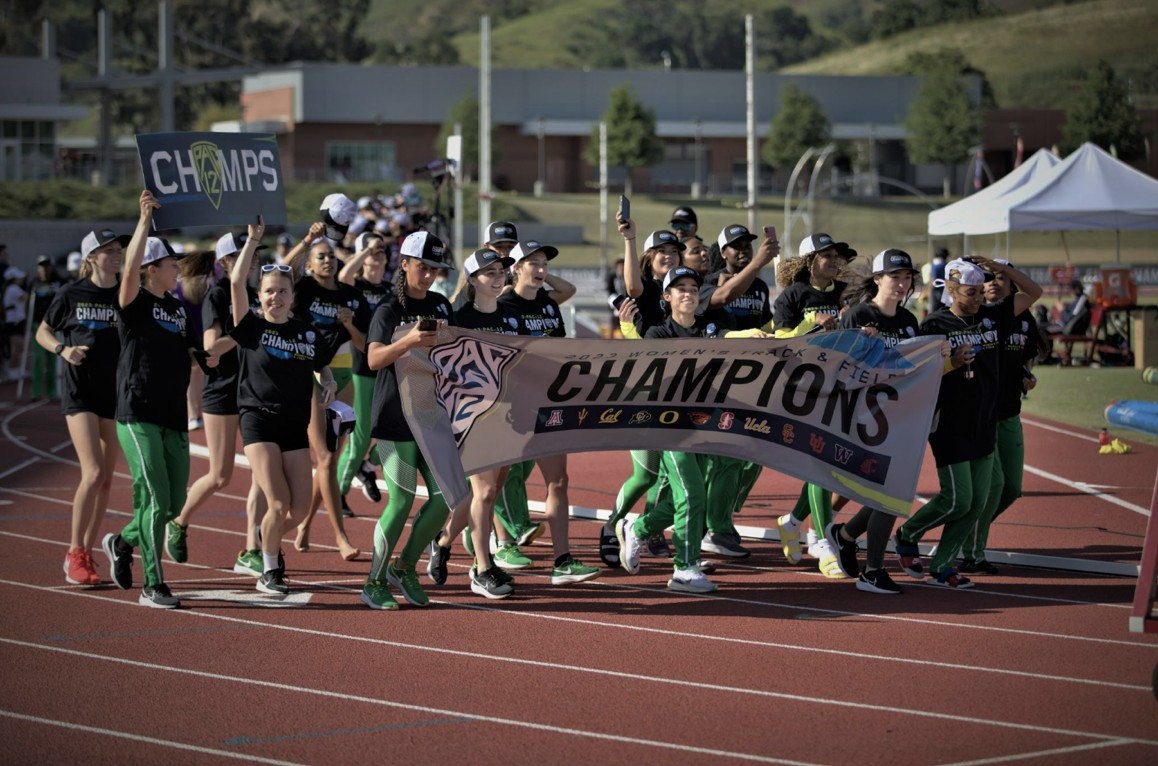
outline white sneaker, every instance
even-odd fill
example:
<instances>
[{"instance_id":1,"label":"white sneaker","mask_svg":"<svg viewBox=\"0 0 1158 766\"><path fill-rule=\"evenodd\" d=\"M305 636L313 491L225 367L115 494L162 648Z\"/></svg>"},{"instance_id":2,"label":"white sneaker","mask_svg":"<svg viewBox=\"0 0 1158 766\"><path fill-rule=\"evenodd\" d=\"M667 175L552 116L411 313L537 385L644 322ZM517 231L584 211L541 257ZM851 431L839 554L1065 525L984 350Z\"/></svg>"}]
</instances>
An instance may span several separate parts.
<instances>
[{"instance_id":1,"label":"white sneaker","mask_svg":"<svg viewBox=\"0 0 1158 766\"><path fill-rule=\"evenodd\" d=\"M192 431L197 430L203 428L204 423L202 418L199 417L195 418L188 418L188 430Z\"/></svg>"},{"instance_id":2,"label":"white sneaker","mask_svg":"<svg viewBox=\"0 0 1158 766\"><path fill-rule=\"evenodd\" d=\"M717 585L711 581L697 568L675 569L672 578L667 582L670 590L695 593L708 593L717 590Z\"/></svg>"},{"instance_id":3,"label":"white sneaker","mask_svg":"<svg viewBox=\"0 0 1158 766\"><path fill-rule=\"evenodd\" d=\"M807 530L807 555L812 558L817 559L822 558L819 546L825 541L817 535L816 531L811 528ZM831 552L825 555L832 555Z\"/></svg>"},{"instance_id":4,"label":"white sneaker","mask_svg":"<svg viewBox=\"0 0 1158 766\"><path fill-rule=\"evenodd\" d=\"M640 549L642 542L635 534L633 528L633 522L622 518L616 525L616 536L619 543L620 562L623 569L629 573L634 574L639 573L640 563Z\"/></svg>"}]
</instances>

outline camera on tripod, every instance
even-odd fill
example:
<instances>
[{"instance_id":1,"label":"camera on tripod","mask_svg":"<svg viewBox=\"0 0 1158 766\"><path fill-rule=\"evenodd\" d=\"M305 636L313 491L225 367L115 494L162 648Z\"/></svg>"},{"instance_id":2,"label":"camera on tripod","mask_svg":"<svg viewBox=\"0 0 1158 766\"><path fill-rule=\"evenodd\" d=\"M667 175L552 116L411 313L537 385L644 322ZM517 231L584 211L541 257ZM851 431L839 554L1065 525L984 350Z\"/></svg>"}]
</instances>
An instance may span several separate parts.
<instances>
[{"instance_id":1,"label":"camera on tripod","mask_svg":"<svg viewBox=\"0 0 1158 766\"><path fill-rule=\"evenodd\" d=\"M412 172L416 175L420 175L425 173L429 173L431 182L437 184L448 172L453 176L456 166L455 160L442 158L438 158L418 166L414 167Z\"/></svg>"}]
</instances>

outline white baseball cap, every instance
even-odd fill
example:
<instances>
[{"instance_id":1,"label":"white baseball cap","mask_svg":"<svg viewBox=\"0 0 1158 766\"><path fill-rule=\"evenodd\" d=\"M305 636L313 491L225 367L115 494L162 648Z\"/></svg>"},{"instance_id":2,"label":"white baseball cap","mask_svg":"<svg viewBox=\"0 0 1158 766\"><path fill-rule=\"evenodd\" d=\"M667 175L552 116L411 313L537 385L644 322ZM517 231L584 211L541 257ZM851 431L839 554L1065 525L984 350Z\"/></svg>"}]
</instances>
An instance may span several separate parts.
<instances>
[{"instance_id":1,"label":"white baseball cap","mask_svg":"<svg viewBox=\"0 0 1158 766\"><path fill-rule=\"evenodd\" d=\"M963 259L954 259L945 264L945 278L933 280L933 286L939 288L945 288L950 282L965 286L981 286L993 277L976 265ZM953 299L948 289L944 289L941 298L942 303L947 306L952 305Z\"/></svg>"},{"instance_id":2,"label":"white baseball cap","mask_svg":"<svg viewBox=\"0 0 1158 766\"><path fill-rule=\"evenodd\" d=\"M69 271L79 271L83 258L80 251L73 251L68 254L66 269Z\"/></svg>"},{"instance_id":3,"label":"white baseball cap","mask_svg":"<svg viewBox=\"0 0 1158 766\"><path fill-rule=\"evenodd\" d=\"M494 263L499 263L504 269L508 268L515 263L515 259L511 257L504 257L499 253L489 248L481 248L470 255L464 263L464 270L467 277Z\"/></svg>"},{"instance_id":4,"label":"white baseball cap","mask_svg":"<svg viewBox=\"0 0 1158 766\"><path fill-rule=\"evenodd\" d=\"M248 234L227 233L218 239L215 246L215 259L219 260L225 256L239 254L248 240ZM256 249L258 251L269 249L264 245L258 245Z\"/></svg>"},{"instance_id":5,"label":"white baseball cap","mask_svg":"<svg viewBox=\"0 0 1158 766\"><path fill-rule=\"evenodd\" d=\"M673 244L680 253L686 250L686 245L680 242L678 238L673 232L666 230L659 230L651 233L644 242L644 252L665 244Z\"/></svg>"},{"instance_id":6,"label":"white baseball cap","mask_svg":"<svg viewBox=\"0 0 1158 766\"><path fill-rule=\"evenodd\" d=\"M108 229L97 231L92 231L83 238L80 251L82 258L86 258L92 251L110 243L115 241L120 243L122 247L127 246L131 239L131 235L117 235L112 231Z\"/></svg>"},{"instance_id":7,"label":"white baseball cap","mask_svg":"<svg viewBox=\"0 0 1158 766\"><path fill-rule=\"evenodd\" d=\"M455 269L454 263L449 259L449 252L441 240L434 235L426 231L418 231L409 235L403 240L400 250L402 256L415 258L420 260L427 265L436 268Z\"/></svg>"},{"instance_id":8,"label":"white baseball cap","mask_svg":"<svg viewBox=\"0 0 1158 766\"><path fill-rule=\"evenodd\" d=\"M375 231L361 233L355 241L354 251L355 253L363 251L369 247L369 240L377 240L380 242L384 242L384 237L379 233Z\"/></svg>"},{"instance_id":9,"label":"white baseball cap","mask_svg":"<svg viewBox=\"0 0 1158 766\"><path fill-rule=\"evenodd\" d=\"M515 264L534 253L539 251L543 252L548 260L554 259L559 253L558 249L552 246L547 245L543 245L536 241L529 241L525 242L521 242L512 249L510 256Z\"/></svg>"},{"instance_id":10,"label":"white baseball cap","mask_svg":"<svg viewBox=\"0 0 1158 766\"><path fill-rule=\"evenodd\" d=\"M325 197L320 207L323 215L327 237L339 241L344 238L358 211L353 202L342 193L334 193Z\"/></svg>"},{"instance_id":11,"label":"white baseball cap","mask_svg":"<svg viewBox=\"0 0 1158 766\"><path fill-rule=\"evenodd\" d=\"M176 251L166 239L158 237L149 237L146 242L145 252L142 259L141 265L143 266L160 260L167 257L182 258L183 254Z\"/></svg>"}]
</instances>

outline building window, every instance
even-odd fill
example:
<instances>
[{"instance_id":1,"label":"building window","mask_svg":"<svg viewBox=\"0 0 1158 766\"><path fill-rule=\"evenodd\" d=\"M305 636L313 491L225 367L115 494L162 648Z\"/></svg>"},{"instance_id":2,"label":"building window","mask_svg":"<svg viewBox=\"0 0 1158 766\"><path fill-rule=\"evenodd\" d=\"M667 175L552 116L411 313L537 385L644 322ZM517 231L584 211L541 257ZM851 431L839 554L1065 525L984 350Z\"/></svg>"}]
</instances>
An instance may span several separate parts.
<instances>
[{"instance_id":1,"label":"building window","mask_svg":"<svg viewBox=\"0 0 1158 766\"><path fill-rule=\"evenodd\" d=\"M326 142L326 164L328 181L374 181L394 179L397 175L395 164L395 145L391 142Z\"/></svg>"},{"instance_id":2,"label":"building window","mask_svg":"<svg viewBox=\"0 0 1158 766\"><path fill-rule=\"evenodd\" d=\"M19 180L30 181L51 179L54 174L54 160L56 152L54 123L50 121L28 121L5 120L0 122L0 180Z\"/></svg>"}]
</instances>

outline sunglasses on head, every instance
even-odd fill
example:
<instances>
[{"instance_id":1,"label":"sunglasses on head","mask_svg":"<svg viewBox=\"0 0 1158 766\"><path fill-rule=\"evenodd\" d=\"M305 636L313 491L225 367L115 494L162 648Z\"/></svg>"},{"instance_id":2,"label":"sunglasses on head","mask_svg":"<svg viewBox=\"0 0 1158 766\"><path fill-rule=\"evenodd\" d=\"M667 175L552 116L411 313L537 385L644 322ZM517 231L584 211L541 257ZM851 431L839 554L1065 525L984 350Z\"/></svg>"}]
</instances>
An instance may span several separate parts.
<instances>
[{"instance_id":1,"label":"sunglasses on head","mask_svg":"<svg viewBox=\"0 0 1158 766\"><path fill-rule=\"evenodd\" d=\"M270 273L276 271L285 273L289 273L292 271L291 266L279 264L267 264L261 266L261 273Z\"/></svg>"}]
</instances>

